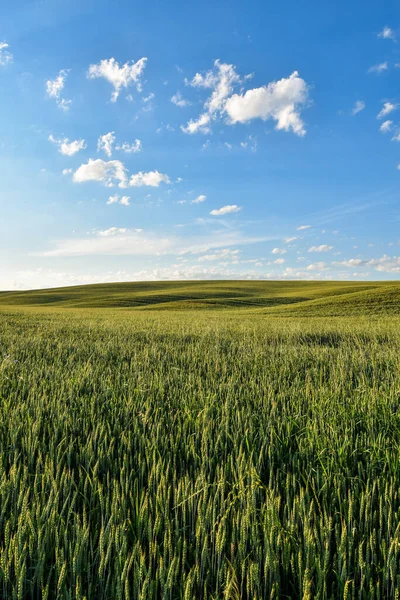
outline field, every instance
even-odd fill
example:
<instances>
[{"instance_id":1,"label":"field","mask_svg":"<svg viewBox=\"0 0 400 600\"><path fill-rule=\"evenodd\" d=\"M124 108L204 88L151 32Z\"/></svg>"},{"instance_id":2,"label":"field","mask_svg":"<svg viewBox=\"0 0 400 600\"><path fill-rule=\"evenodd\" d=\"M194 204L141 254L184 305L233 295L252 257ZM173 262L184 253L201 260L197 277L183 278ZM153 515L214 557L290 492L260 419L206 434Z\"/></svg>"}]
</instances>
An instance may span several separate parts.
<instances>
[{"instance_id":1,"label":"field","mask_svg":"<svg viewBox=\"0 0 400 600\"><path fill-rule=\"evenodd\" d=\"M222 282L117 284L0 294L0 597L7 599L147 599L183 600L212 599L398 599L400 587L400 284L393 282L374 283L256 282Z\"/></svg>"}]
</instances>

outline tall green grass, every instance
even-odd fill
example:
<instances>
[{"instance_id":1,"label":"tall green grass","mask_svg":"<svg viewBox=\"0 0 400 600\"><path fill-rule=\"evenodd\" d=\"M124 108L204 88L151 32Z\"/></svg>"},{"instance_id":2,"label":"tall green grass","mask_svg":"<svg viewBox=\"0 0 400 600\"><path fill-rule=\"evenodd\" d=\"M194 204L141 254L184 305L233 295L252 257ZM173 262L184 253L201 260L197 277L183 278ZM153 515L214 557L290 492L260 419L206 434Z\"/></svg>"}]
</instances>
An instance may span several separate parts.
<instances>
[{"instance_id":1,"label":"tall green grass","mask_svg":"<svg viewBox=\"0 0 400 600\"><path fill-rule=\"evenodd\" d=\"M0 598L15 599L242 599L399 599L400 574L400 319L275 319L232 312L76 312L4 311L0 312Z\"/></svg>"}]
</instances>

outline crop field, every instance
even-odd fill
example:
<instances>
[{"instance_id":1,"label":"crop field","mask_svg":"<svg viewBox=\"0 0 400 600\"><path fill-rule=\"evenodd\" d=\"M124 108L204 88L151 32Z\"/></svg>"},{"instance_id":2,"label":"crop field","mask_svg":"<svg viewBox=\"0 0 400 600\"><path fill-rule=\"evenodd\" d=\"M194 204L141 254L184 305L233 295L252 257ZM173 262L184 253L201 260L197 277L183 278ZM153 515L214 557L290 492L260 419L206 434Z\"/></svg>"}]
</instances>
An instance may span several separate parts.
<instances>
[{"instance_id":1,"label":"crop field","mask_svg":"<svg viewBox=\"0 0 400 600\"><path fill-rule=\"evenodd\" d=\"M0 294L0 597L6 599L125 600L398 599L400 587L400 283L235 282L116 284Z\"/></svg>"}]
</instances>

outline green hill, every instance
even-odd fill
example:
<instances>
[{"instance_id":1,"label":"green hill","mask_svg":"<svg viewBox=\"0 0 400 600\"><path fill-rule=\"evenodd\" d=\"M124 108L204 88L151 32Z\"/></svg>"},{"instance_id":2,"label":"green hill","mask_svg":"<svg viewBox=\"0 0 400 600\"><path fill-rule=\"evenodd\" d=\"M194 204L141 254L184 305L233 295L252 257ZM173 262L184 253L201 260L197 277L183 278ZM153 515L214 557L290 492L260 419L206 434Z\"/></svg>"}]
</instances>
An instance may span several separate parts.
<instances>
[{"instance_id":1,"label":"green hill","mask_svg":"<svg viewBox=\"0 0 400 600\"><path fill-rule=\"evenodd\" d=\"M252 309L256 311L289 316L309 316L375 314L400 314L400 282L339 282L281 281L178 281L176 282L145 282L102 284L19 292L4 292L0 294L0 307L113 308L186 310L191 309Z\"/></svg>"}]
</instances>

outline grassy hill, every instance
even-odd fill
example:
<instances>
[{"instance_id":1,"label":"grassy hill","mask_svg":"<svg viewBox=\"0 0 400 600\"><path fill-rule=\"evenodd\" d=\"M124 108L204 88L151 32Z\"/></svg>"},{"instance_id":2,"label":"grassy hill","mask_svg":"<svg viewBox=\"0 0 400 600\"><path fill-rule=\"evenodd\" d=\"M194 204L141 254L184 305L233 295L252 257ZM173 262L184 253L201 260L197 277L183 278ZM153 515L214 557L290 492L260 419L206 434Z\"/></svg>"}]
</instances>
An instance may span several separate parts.
<instances>
[{"instance_id":1,"label":"grassy hill","mask_svg":"<svg viewBox=\"0 0 400 600\"><path fill-rule=\"evenodd\" d=\"M212 281L180 282L142 282L103 284L18 292L4 292L0 294L0 306L83 308L115 308L179 310L190 309L252 309L277 315L294 316L309 316L375 314L400 314L400 282L358 282L262 281Z\"/></svg>"}]
</instances>

